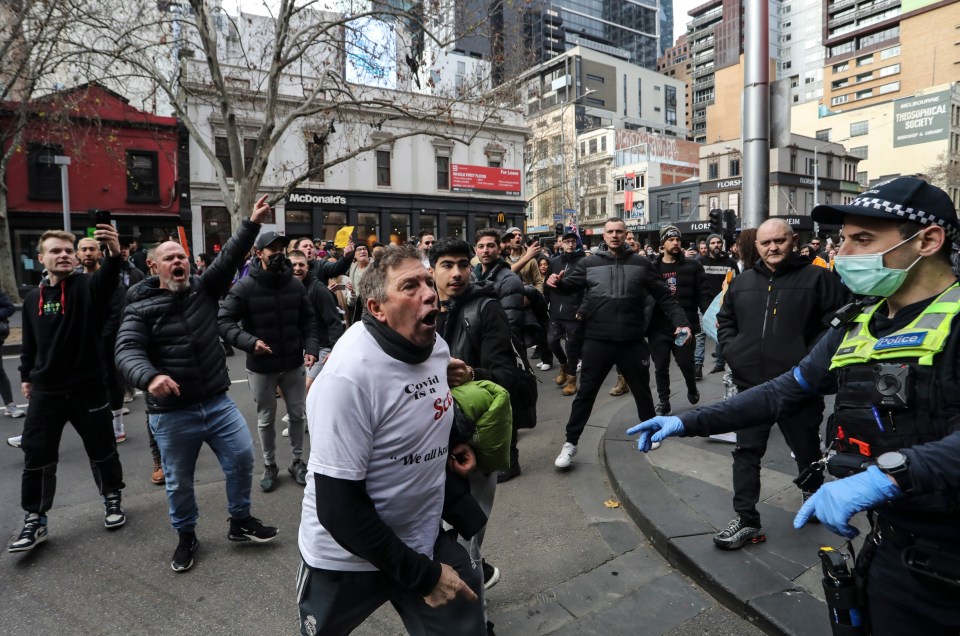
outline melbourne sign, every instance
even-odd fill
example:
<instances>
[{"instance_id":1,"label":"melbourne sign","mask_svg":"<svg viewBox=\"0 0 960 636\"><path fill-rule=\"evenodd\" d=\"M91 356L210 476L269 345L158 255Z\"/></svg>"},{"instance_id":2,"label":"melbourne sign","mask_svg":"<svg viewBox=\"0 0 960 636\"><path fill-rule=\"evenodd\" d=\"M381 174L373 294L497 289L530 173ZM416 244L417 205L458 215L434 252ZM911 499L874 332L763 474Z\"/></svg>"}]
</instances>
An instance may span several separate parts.
<instances>
[{"instance_id":1,"label":"melbourne sign","mask_svg":"<svg viewBox=\"0 0 960 636\"><path fill-rule=\"evenodd\" d=\"M521 192L521 170L507 169L461 164L451 164L451 189L455 192L479 192L489 194L495 194L519 196Z\"/></svg>"},{"instance_id":2,"label":"melbourne sign","mask_svg":"<svg viewBox=\"0 0 960 636\"><path fill-rule=\"evenodd\" d=\"M949 90L935 93L895 100L894 119L894 148L948 139L949 133L949 122L951 98Z\"/></svg>"}]
</instances>

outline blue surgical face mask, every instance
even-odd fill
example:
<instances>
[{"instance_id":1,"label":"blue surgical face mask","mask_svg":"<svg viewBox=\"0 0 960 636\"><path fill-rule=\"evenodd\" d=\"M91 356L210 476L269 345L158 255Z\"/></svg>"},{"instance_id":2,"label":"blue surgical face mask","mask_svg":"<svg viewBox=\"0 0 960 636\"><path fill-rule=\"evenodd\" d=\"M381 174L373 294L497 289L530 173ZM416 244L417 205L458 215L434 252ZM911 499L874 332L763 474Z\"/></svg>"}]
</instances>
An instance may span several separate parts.
<instances>
[{"instance_id":1,"label":"blue surgical face mask","mask_svg":"<svg viewBox=\"0 0 960 636\"><path fill-rule=\"evenodd\" d=\"M835 267L846 285L853 293L858 295L888 297L894 294L902 284L910 270L923 256L919 256L907 269L897 269L884 267L883 256L914 239L920 234L921 230L903 241L883 252L871 254L842 256L838 255L834 257Z\"/></svg>"}]
</instances>

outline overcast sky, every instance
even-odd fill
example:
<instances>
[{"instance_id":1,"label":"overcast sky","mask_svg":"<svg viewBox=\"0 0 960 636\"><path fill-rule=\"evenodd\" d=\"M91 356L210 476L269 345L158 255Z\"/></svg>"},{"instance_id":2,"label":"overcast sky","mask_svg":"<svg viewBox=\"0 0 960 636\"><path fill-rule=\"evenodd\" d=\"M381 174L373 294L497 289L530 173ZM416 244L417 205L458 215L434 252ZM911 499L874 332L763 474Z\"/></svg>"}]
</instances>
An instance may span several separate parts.
<instances>
[{"instance_id":1,"label":"overcast sky","mask_svg":"<svg viewBox=\"0 0 960 636\"><path fill-rule=\"evenodd\" d=\"M674 33L673 31L674 41L686 31L686 25L691 19L687 14L688 11L704 3L707 0L673 0Z\"/></svg>"}]
</instances>

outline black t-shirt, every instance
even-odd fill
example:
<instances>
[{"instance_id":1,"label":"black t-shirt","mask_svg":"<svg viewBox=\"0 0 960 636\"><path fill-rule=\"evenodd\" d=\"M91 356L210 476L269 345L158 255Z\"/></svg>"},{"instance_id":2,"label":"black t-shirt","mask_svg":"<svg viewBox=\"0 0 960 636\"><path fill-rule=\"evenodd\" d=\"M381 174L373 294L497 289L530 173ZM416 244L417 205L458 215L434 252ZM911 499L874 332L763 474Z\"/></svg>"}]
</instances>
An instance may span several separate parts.
<instances>
[{"instance_id":1,"label":"black t-shirt","mask_svg":"<svg viewBox=\"0 0 960 636\"><path fill-rule=\"evenodd\" d=\"M940 294L931 297L906 306L900 309L892 319L881 313L883 308L878 309L871 318L869 328L870 334L877 338L884 337L896 331L904 328L921 314Z\"/></svg>"}]
</instances>

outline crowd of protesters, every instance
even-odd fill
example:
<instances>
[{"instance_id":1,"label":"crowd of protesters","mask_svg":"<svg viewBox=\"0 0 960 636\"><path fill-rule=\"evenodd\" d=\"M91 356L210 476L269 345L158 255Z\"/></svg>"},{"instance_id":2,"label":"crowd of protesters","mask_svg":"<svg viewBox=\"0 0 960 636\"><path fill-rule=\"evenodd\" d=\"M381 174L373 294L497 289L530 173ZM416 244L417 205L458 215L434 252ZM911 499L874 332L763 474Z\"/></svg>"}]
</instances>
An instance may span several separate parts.
<instances>
[{"instance_id":1,"label":"crowd of protesters","mask_svg":"<svg viewBox=\"0 0 960 636\"><path fill-rule=\"evenodd\" d=\"M178 573L192 569L200 545L193 469L204 442L215 452L225 475L230 541L264 543L277 537L278 529L251 515L251 494L259 451L262 492L276 490L285 456L289 478L304 488L297 595L303 633L347 633L389 600L412 633L493 634L483 596L502 574L481 548L497 485L521 476L519 430L537 425L538 381L534 371L558 371L546 391L573 399L555 468L569 471L601 385L615 366L619 377L611 395L633 394L639 422L671 414L670 358L677 362L691 406L699 402L705 352L704 320L716 321L718 340L712 372L726 372L735 393L762 384L797 365L828 327L829 319L849 298L832 267L836 249L815 239L801 246L788 224L774 218L727 246L719 234L689 244L675 225L661 228L656 246L640 244L621 218L606 221L600 247L586 250L575 230L557 236L551 250L516 228L479 230L473 243L422 231L413 244L343 246L262 230L270 209L264 196L219 253L190 259L182 245L168 240L145 250L135 243L123 246L114 227L100 224L90 239L52 230L42 235L38 249L47 276L23 301L22 394L30 401L26 412L16 405L8 379L0 372L0 394L7 417L25 417L22 435L7 441L23 449L23 528L9 552L28 552L47 539L62 428L69 420L81 436L104 507L104 527L114 531L127 521L120 501L124 477L117 448L129 434L122 417L133 390L144 393L154 465L151 480L166 487L171 523L179 538L169 566ZM720 548L733 549L764 539L756 510L760 464L772 423L739 433L734 457L735 520L714 538ZM822 398L791 417L777 418L802 470L818 457ZM226 357L243 350L249 388L257 412L256 437L230 396ZM278 400L286 407L280 437L289 439L290 451L278 447ZM0 328L14 309L0 294ZM801 487L805 501L821 486L822 478ZM774 288L790 291L769 311ZM651 392L650 363L654 366L656 402Z\"/></svg>"}]
</instances>

